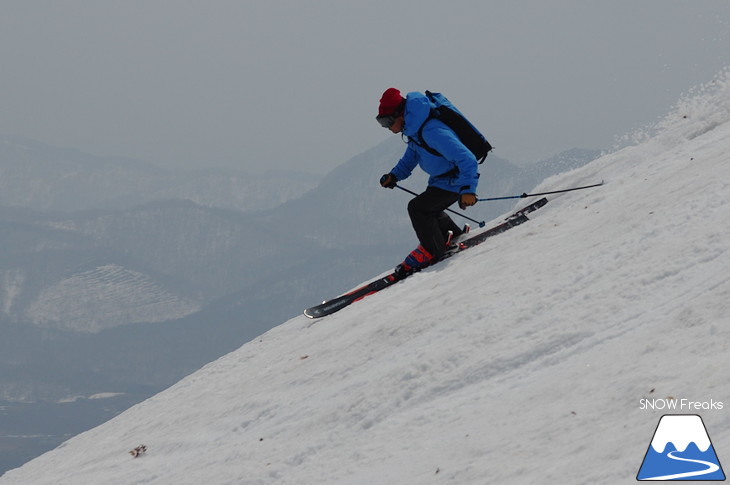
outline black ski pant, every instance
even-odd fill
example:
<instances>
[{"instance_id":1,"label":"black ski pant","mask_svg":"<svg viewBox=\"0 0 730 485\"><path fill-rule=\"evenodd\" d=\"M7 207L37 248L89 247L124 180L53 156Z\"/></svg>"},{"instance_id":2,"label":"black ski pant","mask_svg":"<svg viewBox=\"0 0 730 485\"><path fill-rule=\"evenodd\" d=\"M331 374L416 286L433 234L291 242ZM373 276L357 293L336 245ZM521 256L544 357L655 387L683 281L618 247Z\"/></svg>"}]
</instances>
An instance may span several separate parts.
<instances>
[{"instance_id":1,"label":"black ski pant","mask_svg":"<svg viewBox=\"0 0 730 485\"><path fill-rule=\"evenodd\" d=\"M455 237L463 232L444 211L459 199L459 194L434 187L429 186L425 191L411 200L408 205L408 211L412 224L420 243L435 259L444 253L448 231L452 231Z\"/></svg>"}]
</instances>

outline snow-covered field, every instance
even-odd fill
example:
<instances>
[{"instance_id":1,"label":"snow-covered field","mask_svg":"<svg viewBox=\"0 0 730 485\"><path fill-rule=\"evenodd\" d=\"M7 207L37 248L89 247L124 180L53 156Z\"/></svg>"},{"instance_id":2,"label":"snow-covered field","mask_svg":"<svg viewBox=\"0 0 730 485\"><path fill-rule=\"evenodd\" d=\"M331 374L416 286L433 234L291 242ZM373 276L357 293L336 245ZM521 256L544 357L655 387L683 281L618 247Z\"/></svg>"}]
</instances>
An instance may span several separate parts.
<instances>
[{"instance_id":1,"label":"snow-covered field","mask_svg":"<svg viewBox=\"0 0 730 485\"><path fill-rule=\"evenodd\" d=\"M200 309L200 305L192 300L173 294L146 274L115 264L107 264L89 270L76 273L43 290L31 304L27 313L37 326L84 332L94 332L124 324L140 322L158 322L181 318Z\"/></svg>"},{"instance_id":2,"label":"snow-covered field","mask_svg":"<svg viewBox=\"0 0 730 485\"><path fill-rule=\"evenodd\" d=\"M680 102L649 140L601 158L583 168L545 181L537 190L549 190L606 181L603 187L555 196L529 222L314 324L302 316L288 321L104 425L72 439L55 450L0 478L0 485L71 484L339 484L633 484L663 410L644 409L647 402L679 404L671 413L701 414L721 463L730 463L730 89L726 73L707 88ZM148 452L135 460L127 452L143 443Z\"/></svg>"}]
</instances>

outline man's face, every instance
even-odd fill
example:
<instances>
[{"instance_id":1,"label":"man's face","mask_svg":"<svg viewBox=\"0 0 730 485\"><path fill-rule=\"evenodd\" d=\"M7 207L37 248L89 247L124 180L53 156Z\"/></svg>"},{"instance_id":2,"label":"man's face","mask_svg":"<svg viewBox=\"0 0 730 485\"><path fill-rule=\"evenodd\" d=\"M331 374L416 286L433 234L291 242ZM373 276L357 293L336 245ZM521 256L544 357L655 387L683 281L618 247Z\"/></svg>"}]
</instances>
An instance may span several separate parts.
<instances>
[{"instance_id":1,"label":"man's face","mask_svg":"<svg viewBox=\"0 0 730 485\"><path fill-rule=\"evenodd\" d=\"M404 117L401 115L396 118L394 122L390 127L389 129L392 133L396 134L401 132L403 129L404 121Z\"/></svg>"}]
</instances>

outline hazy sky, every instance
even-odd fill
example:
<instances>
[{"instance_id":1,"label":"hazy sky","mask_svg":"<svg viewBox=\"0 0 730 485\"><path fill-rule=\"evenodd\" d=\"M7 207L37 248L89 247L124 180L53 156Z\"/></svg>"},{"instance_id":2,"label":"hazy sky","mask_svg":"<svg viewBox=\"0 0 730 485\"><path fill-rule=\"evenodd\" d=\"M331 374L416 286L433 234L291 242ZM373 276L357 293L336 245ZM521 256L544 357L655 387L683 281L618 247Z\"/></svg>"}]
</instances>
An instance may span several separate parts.
<instances>
[{"instance_id":1,"label":"hazy sky","mask_svg":"<svg viewBox=\"0 0 730 485\"><path fill-rule=\"evenodd\" d=\"M392 85L404 91L442 91L485 132L501 157L517 162L541 159L573 147L608 148L617 136L657 119L691 86L708 81L730 62L730 2L726 0L429 0L414 1L385 0L199 0L0 0L0 134L21 136L99 154L134 157L170 167L227 166L257 170L288 167L323 173L391 136L374 121L381 92Z\"/></svg>"}]
</instances>

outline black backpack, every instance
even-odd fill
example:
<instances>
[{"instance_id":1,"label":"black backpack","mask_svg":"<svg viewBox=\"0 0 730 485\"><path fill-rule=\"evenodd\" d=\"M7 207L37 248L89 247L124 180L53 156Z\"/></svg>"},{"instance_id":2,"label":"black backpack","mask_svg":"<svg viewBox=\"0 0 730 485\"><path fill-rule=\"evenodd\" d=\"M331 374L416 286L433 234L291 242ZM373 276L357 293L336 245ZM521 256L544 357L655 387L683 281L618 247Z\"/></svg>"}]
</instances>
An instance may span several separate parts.
<instances>
[{"instance_id":1,"label":"black backpack","mask_svg":"<svg viewBox=\"0 0 730 485\"><path fill-rule=\"evenodd\" d=\"M472 123L466 119L460 112L445 96L440 93L433 93L425 90L425 94L428 98L435 106L419 129L417 144L425 149L430 153L437 156L442 156L439 152L429 146L423 138L422 135L423 128L428 121L435 118L441 121L454 131L459 139L475 156L479 164L483 163L487 156L493 147Z\"/></svg>"}]
</instances>

